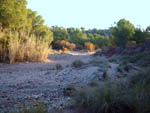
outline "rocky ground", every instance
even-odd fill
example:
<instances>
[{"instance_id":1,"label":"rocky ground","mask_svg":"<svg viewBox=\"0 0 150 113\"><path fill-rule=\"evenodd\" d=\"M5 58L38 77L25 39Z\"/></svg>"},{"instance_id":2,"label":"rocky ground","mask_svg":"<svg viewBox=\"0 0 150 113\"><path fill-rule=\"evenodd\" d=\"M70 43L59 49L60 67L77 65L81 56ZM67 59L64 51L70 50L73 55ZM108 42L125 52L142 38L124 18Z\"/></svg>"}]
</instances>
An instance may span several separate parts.
<instances>
[{"instance_id":1,"label":"rocky ground","mask_svg":"<svg viewBox=\"0 0 150 113\"><path fill-rule=\"evenodd\" d=\"M72 53L65 54L61 54L53 55L49 56L49 61L44 63L27 63L29 62L24 63L14 64L0 64L0 111L2 112L7 111L13 108L20 108L20 107L32 104L36 104L41 103L46 105L49 110L54 109L65 106L71 103L71 101L70 97L66 96L65 93L65 88L69 85L74 84L87 84L94 80L102 80L107 78L111 78L120 77L127 75L128 73L123 70L121 72L119 69L119 63L117 62L112 62L112 60L104 56L97 56L91 55L95 53L88 53L70 52ZM83 66L78 67L74 67L73 68L72 63L77 60L79 60L84 62ZM132 72L134 71L133 69Z\"/></svg>"}]
</instances>

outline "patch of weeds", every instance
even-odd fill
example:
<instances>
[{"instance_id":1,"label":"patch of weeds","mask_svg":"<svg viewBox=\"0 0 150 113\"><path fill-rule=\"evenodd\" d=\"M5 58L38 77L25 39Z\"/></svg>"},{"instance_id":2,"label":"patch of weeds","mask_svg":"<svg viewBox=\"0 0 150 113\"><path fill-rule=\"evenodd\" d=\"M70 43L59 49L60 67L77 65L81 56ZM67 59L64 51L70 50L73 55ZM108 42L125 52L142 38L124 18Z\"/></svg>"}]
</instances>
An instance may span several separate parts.
<instances>
[{"instance_id":1,"label":"patch of weeds","mask_svg":"<svg viewBox=\"0 0 150 113\"><path fill-rule=\"evenodd\" d=\"M11 112L9 113L47 113L47 111L44 105L34 106L33 105L29 107L22 108L18 110Z\"/></svg>"},{"instance_id":2,"label":"patch of weeds","mask_svg":"<svg viewBox=\"0 0 150 113\"><path fill-rule=\"evenodd\" d=\"M75 105L82 108L86 109L90 113L150 113L150 81L150 69L148 69L143 71L142 71L134 75L128 76L127 80L122 79L118 81L118 80L109 81L105 81L101 82L102 83L97 86L93 87L87 86L81 88L76 91L74 96L73 99L74 99L76 103Z\"/></svg>"},{"instance_id":3,"label":"patch of weeds","mask_svg":"<svg viewBox=\"0 0 150 113\"><path fill-rule=\"evenodd\" d=\"M145 53L140 53L134 56L124 56L119 60L125 61L129 63L133 63L138 65L139 66L144 66L145 67L150 66L150 52L143 52ZM124 64L123 62L122 64Z\"/></svg>"},{"instance_id":4,"label":"patch of weeds","mask_svg":"<svg viewBox=\"0 0 150 113\"><path fill-rule=\"evenodd\" d=\"M80 60L75 60L72 64L73 67L78 68L82 67L82 66L86 64L82 61Z\"/></svg>"},{"instance_id":5,"label":"patch of weeds","mask_svg":"<svg viewBox=\"0 0 150 113\"><path fill-rule=\"evenodd\" d=\"M56 70L62 70L63 69L62 65L58 64L56 64Z\"/></svg>"}]
</instances>

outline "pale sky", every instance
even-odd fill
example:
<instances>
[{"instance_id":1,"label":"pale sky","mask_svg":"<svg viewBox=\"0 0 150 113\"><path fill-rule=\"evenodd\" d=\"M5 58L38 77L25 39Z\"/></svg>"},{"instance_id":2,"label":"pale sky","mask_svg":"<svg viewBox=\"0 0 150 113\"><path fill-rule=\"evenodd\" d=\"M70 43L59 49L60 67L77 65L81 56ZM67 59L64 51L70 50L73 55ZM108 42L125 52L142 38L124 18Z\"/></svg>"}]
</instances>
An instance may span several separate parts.
<instances>
[{"instance_id":1,"label":"pale sky","mask_svg":"<svg viewBox=\"0 0 150 113\"><path fill-rule=\"evenodd\" d=\"M39 15L40 15L44 18L45 22L45 24L49 26L49 27L57 25L59 26L68 27L76 27L78 28L83 27L87 29L91 28L106 29L110 27L113 23L118 21L119 19L124 18L128 20L132 23L137 27L137 25L141 25L142 28L145 28L150 25L150 0L27 0L28 2L28 8L30 8L34 11L37 11Z\"/></svg>"}]
</instances>

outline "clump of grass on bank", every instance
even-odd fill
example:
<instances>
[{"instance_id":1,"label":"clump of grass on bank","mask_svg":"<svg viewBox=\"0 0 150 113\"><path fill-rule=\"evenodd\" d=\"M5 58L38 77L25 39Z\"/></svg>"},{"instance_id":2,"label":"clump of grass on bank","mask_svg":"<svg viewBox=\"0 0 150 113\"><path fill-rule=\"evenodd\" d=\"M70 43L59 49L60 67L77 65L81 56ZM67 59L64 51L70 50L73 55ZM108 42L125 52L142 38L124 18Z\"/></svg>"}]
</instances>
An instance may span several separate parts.
<instances>
[{"instance_id":1,"label":"clump of grass on bank","mask_svg":"<svg viewBox=\"0 0 150 113\"><path fill-rule=\"evenodd\" d=\"M56 70L62 70L63 68L61 64L56 64Z\"/></svg>"},{"instance_id":2,"label":"clump of grass on bank","mask_svg":"<svg viewBox=\"0 0 150 113\"><path fill-rule=\"evenodd\" d=\"M73 67L78 68L82 67L85 63L83 61L79 60L75 60L72 64Z\"/></svg>"},{"instance_id":3,"label":"clump of grass on bank","mask_svg":"<svg viewBox=\"0 0 150 113\"><path fill-rule=\"evenodd\" d=\"M44 105L35 106L31 105L33 106L27 107L21 108L21 109L10 112L8 113L47 113L47 111L45 107L44 106Z\"/></svg>"},{"instance_id":4,"label":"clump of grass on bank","mask_svg":"<svg viewBox=\"0 0 150 113\"><path fill-rule=\"evenodd\" d=\"M150 111L150 81L150 70L146 70L148 71L141 72L135 75L133 75L127 78L127 80L122 79L121 81L116 81L118 80L112 81L106 81L102 83L98 86L92 87L89 86L81 88L82 89L77 90L73 97L76 102L76 106L86 109L90 113L149 113Z\"/></svg>"},{"instance_id":5,"label":"clump of grass on bank","mask_svg":"<svg viewBox=\"0 0 150 113\"><path fill-rule=\"evenodd\" d=\"M49 51L49 42L46 41L41 38L38 38L33 35L31 36L28 35L23 32L21 37L18 32L10 32L8 33L4 32L0 32L0 62L4 62L11 63L11 64L16 62L31 61L31 62L38 61L43 61L47 59Z\"/></svg>"},{"instance_id":6,"label":"clump of grass on bank","mask_svg":"<svg viewBox=\"0 0 150 113\"><path fill-rule=\"evenodd\" d=\"M142 52L144 53L140 53L134 56L124 56L120 58L122 59L120 59L122 62L122 64L127 63L134 63L138 65L139 66L146 67L150 67L150 52Z\"/></svg>"}]
</instances>

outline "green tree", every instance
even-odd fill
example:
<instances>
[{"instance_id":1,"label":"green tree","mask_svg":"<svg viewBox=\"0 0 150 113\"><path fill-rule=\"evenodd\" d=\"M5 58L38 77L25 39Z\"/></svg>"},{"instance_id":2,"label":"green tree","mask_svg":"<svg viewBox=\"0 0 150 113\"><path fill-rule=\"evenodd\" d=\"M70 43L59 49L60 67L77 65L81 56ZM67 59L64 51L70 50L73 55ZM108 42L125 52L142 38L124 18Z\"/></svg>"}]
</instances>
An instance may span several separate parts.
<instances>
[{"instance_id":1,"label":"green tree","mask_svg":"<svg viewBox=\"0 0 150 113\"><path fill-rule=\"evenodd\" d=\"M31 30L31 34L35 34L36 36L40 36L40 32L42 28L43 30L44 22L44 18L43 20L42 16L36 14L38 13L35 11L30 10L32 9L28 9L28 18L29 24L31 24L32 29Z\"/></svg>"},{"instance_id":2,"label":"green tree","mask_svg":"<svg viewBox=\"0 0 150 113\"><path fill-rule=\"evenodd\" d=\"M83 31L79 29L75 29L75 31L74 32L70 34L70 42L76 43L77 44L84 45L84 43L87 39L87 34Z\"/></svg>"},{"instance_id":3,"label":"green tree","mask_svg":"<svg viewBox=\"0 0 150 113\"><path fill-rule=\"evenodd\" d=\"M114 36L114 40L116 44L116 45L120 46L124 46L123 47L127 44L128 40L129 40L133 37L135 33L135 29L133 24L131 23L130 22L130 21L123 19L119 20L119 21L116 26L111 28L112 35Z\"/></svg>"},{"instance_id":4,"label":"green tree","mask_svg":"<svg viewBox=\"0 0 150 113\"><path fill-rule=\"evenodd\" d=\"M46 26L42 26L44 27L40 30L40 34L39 34L41 38L42 36L42 39L50 44L53 40L53 34L50 29L50 28Z\"/></svg>"},{"instance_id":5,"label":"green tree","mask_svg":"<svg viewBox=\"0 0 150 113\"><path fill-rule=\"evenodd\" d=\"M137 43L141 43L145 41L147 37L147 33L144 29L143 32L140 28L136 28L135 30L135 34L132 40L136 41Z\"/></svg>"},{"instance_id":6,"label":"green tree","mask_svg":"<svg viewBox=\"0 0 150 113\"><path fill-rule=\"evenodd\" d=\"M65 28L56 26L53 26L52 29L52 31L54 35L54 41L59 40L68 40L69 36L67 30Z\"/></svg>"},{"instance_id":7,"label":"green tree","mask_svg":"<svg viewBox=\"0 0 150 113\"><path fill-rule=\"evenodd\" d=\"M3 28L11 28L13 30L18 30L24 28L27 23L27 11L26 7L27 1L25 0L0 0L0 23L1 23Z\"/></svg>"}]
</instances>

